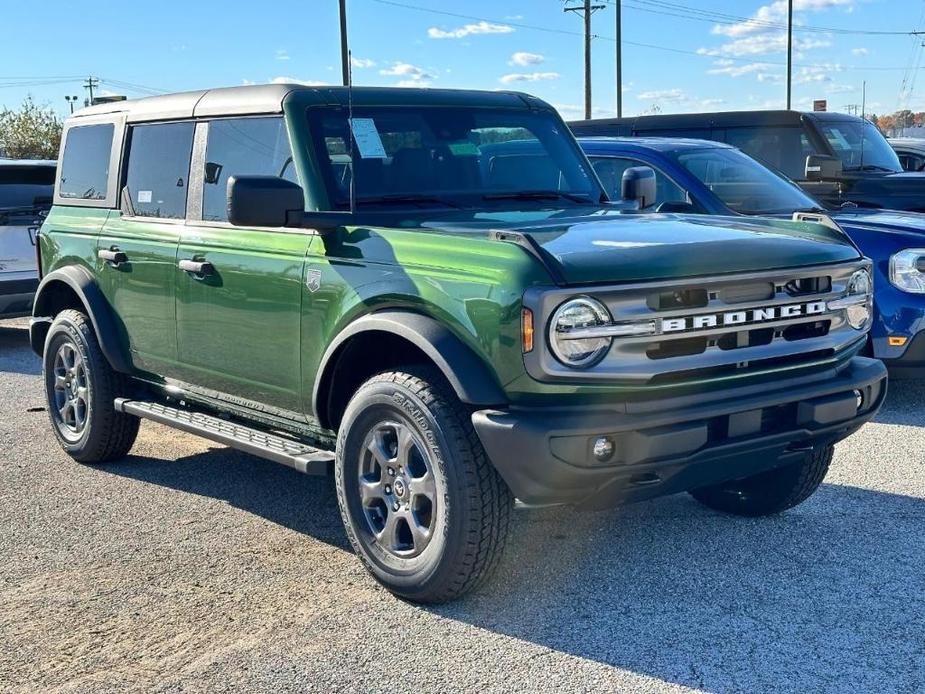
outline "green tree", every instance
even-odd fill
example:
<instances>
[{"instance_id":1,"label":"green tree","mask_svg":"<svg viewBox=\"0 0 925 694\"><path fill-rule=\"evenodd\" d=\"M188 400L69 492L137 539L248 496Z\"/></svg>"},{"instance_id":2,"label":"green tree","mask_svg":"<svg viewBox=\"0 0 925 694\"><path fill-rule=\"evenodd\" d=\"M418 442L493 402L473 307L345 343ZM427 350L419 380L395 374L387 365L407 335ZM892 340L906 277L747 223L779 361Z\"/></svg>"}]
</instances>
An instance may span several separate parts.
<instances>
[{"instance_id":1,"label":"green tree","mask_svg":"<svg viewBox=\"0 0 925 694\"><path fill-rule=\"evenodd\" d=\"M19 110L6 109L0 110L0 154L16 159L32 158L39 159L57 159L62 130L62 122L50 107L37 105L30 96L26 98Z\"/></svg>"}]
</instances>

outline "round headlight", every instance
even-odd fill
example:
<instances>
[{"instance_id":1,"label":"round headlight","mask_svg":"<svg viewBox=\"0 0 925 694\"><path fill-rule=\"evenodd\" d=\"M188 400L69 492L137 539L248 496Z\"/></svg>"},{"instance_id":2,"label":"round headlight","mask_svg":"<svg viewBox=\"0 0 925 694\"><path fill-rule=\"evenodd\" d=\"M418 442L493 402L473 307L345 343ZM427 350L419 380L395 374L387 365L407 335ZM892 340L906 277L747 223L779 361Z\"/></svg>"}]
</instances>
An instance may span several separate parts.
<instances>
[{"instance_id":1,"label":"round headlight","mask_svg":"<svg viewBox=\"0 0 925 694\"><path fill-rule=\"evenodd\" d=\"M870 320L872 309L872 282L869 270L857 270L850 278L846 286L847 294L846 298L864 296L866 300L846 307L846 319L852 328L859 330L866 328Z\"/></svg>"},{"instance_id":2,"label":"round headlight","mask_svg":"<svg viewBox=\"0 0 925 694\"><path fill-rule=\"evenodd\" d=\"M890 280L892 284L902 291L913 293L925 293L925 249L919 248L903 249L890 257Z\"/></svg>"},{"instance_id":3,"label":"round headlight","mask_svg":"<svg viewBox=\"0 0 925 694\"><path fill-rule=\"evenodd\" d=\"M549 340L552 351L559 361L570 367L588 367L600 360L609 348L612 338L608 337L579 337L584 329L607 326L611 323L611 317L604 305L597 301L588 297L579 297L563 303L555 312L550 322Z\"/></svg>"}]
</instances>

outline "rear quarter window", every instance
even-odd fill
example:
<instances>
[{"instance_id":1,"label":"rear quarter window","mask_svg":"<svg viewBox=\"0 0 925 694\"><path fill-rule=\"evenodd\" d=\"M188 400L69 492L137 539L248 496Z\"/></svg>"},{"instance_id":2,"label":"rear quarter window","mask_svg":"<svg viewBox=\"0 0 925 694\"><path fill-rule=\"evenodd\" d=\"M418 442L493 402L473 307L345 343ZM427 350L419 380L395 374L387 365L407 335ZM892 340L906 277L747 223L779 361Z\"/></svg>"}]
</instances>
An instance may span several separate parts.
<instances>
[{"instance_id":1,"label":"rear quarter window","mask_svg":"<svg viewBox=\"0 0 925 694\"><path fill-rule=\"evenodd\" d=\"M114 127L112 123L71 127L67 133L61 164L59 192L60 197L66 199L92 201L102 201L106 199L109 179L109 173Z\"/></svg>"}]
</instances>

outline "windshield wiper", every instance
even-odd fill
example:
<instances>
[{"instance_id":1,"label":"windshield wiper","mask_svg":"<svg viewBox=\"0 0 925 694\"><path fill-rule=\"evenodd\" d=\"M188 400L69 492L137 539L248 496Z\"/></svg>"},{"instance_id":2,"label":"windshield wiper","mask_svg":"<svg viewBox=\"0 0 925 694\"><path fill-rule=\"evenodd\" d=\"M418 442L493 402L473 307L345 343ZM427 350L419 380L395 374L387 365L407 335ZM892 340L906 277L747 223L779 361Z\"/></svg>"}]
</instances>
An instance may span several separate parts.
<instances>
[{"instance_id":1,"label":"windshield wiper","mask_svg":"<svg viewBox=\"0 0 925 694\"><path fill-rule=\"evenodd\" d=\"M445 199L432 196L412 194L390 194L386 195L356 198L357 205L378 204L390 205L393 204L438 204L458 209L463 209L460 205Z\"/></svg>"},{"instance_id":2,"label":"windshield wiper","mask_svg":"<svg viewBox=\"0 0 925 694\"><path fill-rule=\"evenodd\" d=\"M566 199L574 202L583 203L591 203L592 201L590 196L586 194L579 194L549 190L535 190L531 191L517 191L498 193L489 193L482 196L483 200L547 200Z\"/></svg>"}]
</instances>

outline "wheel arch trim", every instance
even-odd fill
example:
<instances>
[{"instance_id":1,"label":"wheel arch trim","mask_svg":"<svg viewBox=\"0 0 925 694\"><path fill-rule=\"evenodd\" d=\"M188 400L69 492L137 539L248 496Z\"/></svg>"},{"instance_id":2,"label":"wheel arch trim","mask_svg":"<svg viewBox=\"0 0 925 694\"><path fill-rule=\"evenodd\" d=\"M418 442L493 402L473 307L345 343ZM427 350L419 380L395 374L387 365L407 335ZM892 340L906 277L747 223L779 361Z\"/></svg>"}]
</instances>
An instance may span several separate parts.
<instances>
[{"instance_id":1,"label":"wheel arch trim","mask_svg":"<svg viewBox=\"0 0 925 694\"><path fill-rule=\"evenodd\" d=\"M326 429L330 426L328 409L331 384L340 357L352 338L363 334L377 332L388 333L407 340L427 356L447 380L459 399L466 404L483 407L503 405L508 401L491 370L477 354L446 326L433 318L407 310L389 309L364 315L350 323L330 342L319 363L311 400L313 412Z\"/></svg>"},{"instance_id":2,"label":"wheel arch trim","mask_svg":"<svg viewBox=\"0 0 925 694\"><path fill-rule=\"evenodd\" d=\"M44 344L53 319L47 312L49 299L55 288L63 284L75 294L81 302L90 320L103 354L114 370L125 373L131 373L131 365L119 343L116 322L109 304L92 274L85 267L73 265L56 269L43 277L36 291L30 328L30 341L33 351L42 356L44 349Z\"/></svg>"}]
</instances>

